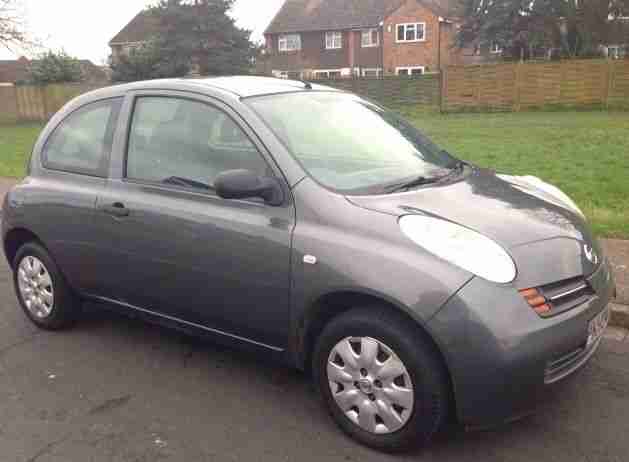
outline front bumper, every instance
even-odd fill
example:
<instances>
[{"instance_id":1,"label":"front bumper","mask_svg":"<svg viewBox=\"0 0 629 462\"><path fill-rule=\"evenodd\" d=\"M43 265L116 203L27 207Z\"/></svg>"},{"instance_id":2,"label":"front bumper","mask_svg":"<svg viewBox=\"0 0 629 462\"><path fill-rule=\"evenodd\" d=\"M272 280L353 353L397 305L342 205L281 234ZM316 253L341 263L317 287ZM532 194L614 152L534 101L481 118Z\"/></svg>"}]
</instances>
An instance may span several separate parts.
<instances>
[{"instance_id":1,"label":"front bumper","mask_svg":"<svg viewBox=\"0 0 629 462\"><path fill-rule=\"evenodd\" d=\"M609 264L606 259L592 276L586 278L595 294L584 303L555 317L543 319L532 310L513 286L498 286L478 278L473 279L438 312L428 326L444 354L451 374L459 419L462 423L472 426L489 426L528 414L547 398L550 386L575 372L588 362L601 342L587 346L589 322L609 304L615 289Z\"/></svg>"}]
</instances>

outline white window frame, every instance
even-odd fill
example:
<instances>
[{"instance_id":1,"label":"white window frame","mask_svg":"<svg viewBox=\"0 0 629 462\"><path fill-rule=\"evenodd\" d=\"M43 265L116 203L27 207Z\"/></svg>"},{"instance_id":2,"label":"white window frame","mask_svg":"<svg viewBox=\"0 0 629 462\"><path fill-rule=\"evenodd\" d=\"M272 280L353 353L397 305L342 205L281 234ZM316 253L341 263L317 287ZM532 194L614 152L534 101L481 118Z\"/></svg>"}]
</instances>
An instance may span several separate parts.
<instances>
[{"instance_id":1,"label":"white window frame","mask_svg":"<svg viewBox=\"0 0 629 462\"><path fill-rule=\"evenodd\" d=\"M325 50L337 50L343 48L343 35L341 31L330 31L325 33Z\"/></svg>"},{"instance_id":2,"label":"white window frame","mask_svg":"<svg viewBox=\"0 0 629 462\"><path fill-rule=\"evenodd\" d=\"M416 23L404 23L396 24L395 30L396 38L396 43L408 43L425 42L427 35L426 22L418 22ZM415 27L415 39L410 40L406 39L407 35L407 32L410 27ZM404 26L404 39L402 40L399 39L399 28ZM418 39L418 33L420 29L420 25L423 32L422 37Z\"/></svg>"},{"instance_id":3,"label":"white window frame","mask_svg":"<svg viewBox=\"0 0 629 462\"><path fill-rule=\"evenodd\" d=\"M503 53L504 50L503 49L498 42L492 42L490 45L490 53L493 54L499 54Z\"/></svg>"},{"instance_id":4,"label":"white window frame","mask_svg":"<svg viewBox=\"0 0 629 462\"><path fill-rule=\"evenodd\" d=\"M380 68L362 68L361 71L361 76L364 77L371 77L366 75L368 74L366 73L376 73L375 77L379 77L382 76L382 69Z\"/></svg>"},{"instance_id":5,"label":"white window frame","mask_svg":"<svg viewBox=\"0 0 629 462\"><path fill-rule=\"evenodd\" d=\"M380 30L373 28L369 29L363 29L361 32L361 48L378 47L380 44ZM374 31L376 35L376 40L375 44L372 40ZM367 37L370 38L368 42L364 39Z\"/></svg>"},{"instance_id":6,"label":"white window frame","mask_svg":"<svg viewBox=\"0 0 629 462\"><path fill-rule=\"evenodd\" d=\"M608 21L615 21L613 20L625 21L629 20L629 16L619 15L621 16L614 16L613 14L609 14L608 17Z\"/></svg>"},{"instance_id":7,"label":"white window frame","mask_svg":"<svg viewBox=\"0 0 629 462\"><path fill-rule=\"evenodd\" d=\"M300 34L283 34L278 37L278 52L285 52L296 51L301 50L301 38ZM292 47L288 46L292 43L293 45Z\"/></svg>"},{"instance_id":8,"label":"white window frame","mask_svg":"<svg viewBox=\"0 0 629 462\"><path fill-rule=\"evenodd\" d=\"M395 73L397 77L398 76L400 75L400 71L406 71L409 73L404 75L409 77L413 76L412 71L415 70L421 70L421 75L425 75L425 66L402 66L400 67L396 67Z\"/></svg>"},{"instance_id":9,"label":"white window frame","mask_svg":"<svg viewBox=\"0 0 629 462\"><path fill-rule=\"evenodd\" d=\"M319 79L323 78L330 79L330 73L338 73L338 77L334 77L337 78L342 78L343 76L343 70L341 69L321 69L317 70L313 70L312 74L315 78Z\"/></svg>"},{"instance_id":10,"label":"white window frame","mask_svg":"<svg viewBox=\"0 0 629 462\"><path fill-rule=\"evenodd\" d=\"M284 79L294 79L301 80L303 76L303 71L278 70L272 70L271 73L274 77ZM295 76L291 77L291 74L296 74Z\"/></svg>"},{"instance_id":11,"label":"white window frame","mask_svg":"<svg viewBox=\"0 0 629 462\"><path fill-rule=\"evenodd\" d=\"M626 53L625 47L621 45L609 45L605 48L607 48L607 57L610 59L622 59L625 57Z\"/></svg>"}]
</instances>

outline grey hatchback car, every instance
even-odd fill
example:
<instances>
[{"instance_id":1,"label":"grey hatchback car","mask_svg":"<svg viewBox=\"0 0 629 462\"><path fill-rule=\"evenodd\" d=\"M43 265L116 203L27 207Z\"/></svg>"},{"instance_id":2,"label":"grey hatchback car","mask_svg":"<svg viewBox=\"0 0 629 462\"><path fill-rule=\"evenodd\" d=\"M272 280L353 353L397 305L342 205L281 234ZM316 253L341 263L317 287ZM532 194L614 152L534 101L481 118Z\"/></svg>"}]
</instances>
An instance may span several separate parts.
<instances>
[{"instance_id":1,"label":"grey hatchback car","mask_svg":"<svg viewBox=\"0 0 629 462\"><path fill-rule=\"evenodd\" d=\"M26 178L7 194L3 208L2 235L19 302L30 320L43 329L64 329L77 319L83 301L91 301L278 360L311 373L325 405L341 429L362 443L387 452L425 444L451 415L467 426L487 426L529 413L552 385L581 368L596 351L609 318L607 305L615 290L608 262L578 207L560 190L536 178L501 175L454 158L397 115L357 96L310 83L255 77L226 77L200 80L164 80L116 86L92 92L73 100L51 119L36 143Z\"/></svg>"}]
</instances>

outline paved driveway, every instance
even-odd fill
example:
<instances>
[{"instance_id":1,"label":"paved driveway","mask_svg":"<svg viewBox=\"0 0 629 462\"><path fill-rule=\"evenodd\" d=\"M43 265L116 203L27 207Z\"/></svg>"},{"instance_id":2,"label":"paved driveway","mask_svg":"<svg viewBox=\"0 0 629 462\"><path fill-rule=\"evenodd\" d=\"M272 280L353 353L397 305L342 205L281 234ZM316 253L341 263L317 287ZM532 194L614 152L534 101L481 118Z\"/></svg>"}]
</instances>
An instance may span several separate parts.
<instances>
[{"instance_id":1,"label":"paved driveway","mask_svg":"<svg viewBox=\"0 0 629 462\"><path fill-rule=\"evenodd\" d=\"M26 322L14 299L9 273L4 263L0 263L0 461L5 462L171 461L184 462L207 461L377 461L400 460L452 462L533 461L576 462L626 462L629 452L629 342L607 340L593 362L575 380L569 382L551 406L536 416L492 431L471 433L451 430L424 452L396 457L384 456L354 444L337 431L312 394L306 379L299 373L201 343L164 330L102 312L92 311L78 327L67 333L39 332Z\"/></svg>"}]
</instances>

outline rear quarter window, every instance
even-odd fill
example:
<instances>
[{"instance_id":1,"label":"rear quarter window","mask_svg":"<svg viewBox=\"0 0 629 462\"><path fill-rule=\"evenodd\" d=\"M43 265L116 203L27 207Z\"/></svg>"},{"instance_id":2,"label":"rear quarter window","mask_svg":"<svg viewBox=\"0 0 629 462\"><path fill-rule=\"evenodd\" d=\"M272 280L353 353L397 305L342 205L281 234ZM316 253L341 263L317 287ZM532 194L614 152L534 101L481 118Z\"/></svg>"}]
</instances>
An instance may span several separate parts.
<instances>
[{"instance_id":1,"label":"rear quarter window","mask_svg":"<svg viewBox=\"0 0 629 462\"><path fill-rule=\"evenodd\" d=\"M42 164L48 169L103 177L107 176L108 166L115 128L121 104L123 98L115 98L88 104L73 112L57 126L46 142L42 155Z\"/></svg>"}]
</instances>

